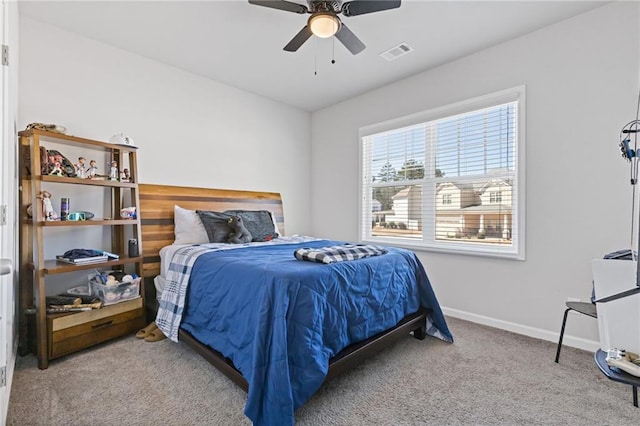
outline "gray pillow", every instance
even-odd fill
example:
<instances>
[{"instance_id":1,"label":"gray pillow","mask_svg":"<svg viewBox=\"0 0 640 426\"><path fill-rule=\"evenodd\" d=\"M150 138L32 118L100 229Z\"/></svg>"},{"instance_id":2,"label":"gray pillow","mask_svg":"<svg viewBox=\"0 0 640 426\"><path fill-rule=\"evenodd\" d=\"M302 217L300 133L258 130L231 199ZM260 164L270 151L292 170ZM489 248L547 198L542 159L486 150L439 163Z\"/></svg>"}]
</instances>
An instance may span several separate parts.
<instances>
[{"instance_id":1,"label":"gray pillow","mask_svg":"<svg viewBox=\"0 0 640 426\"><path fill-rule=\"evenodd\" d=\"M243 220L245 226L252 236L252 242L258 242L267 241L278 238L270 212L266 210L260 210L256 211L250 210L226 210L225 214L240 216Z\"/></svg>"},{"instance_id":2,"label":"gray pillow","mask_svg":"<svg viewBox=\"0 0 640 426\"><path fill-rule=\"evenodd\" d=\"M200 218L205 229L210 243L227 243L229 235L233 230L229 225L228 221L231 216L230 214L210 211L203 211L197 210L196 212Z\"/></svg>"}]
</instances>

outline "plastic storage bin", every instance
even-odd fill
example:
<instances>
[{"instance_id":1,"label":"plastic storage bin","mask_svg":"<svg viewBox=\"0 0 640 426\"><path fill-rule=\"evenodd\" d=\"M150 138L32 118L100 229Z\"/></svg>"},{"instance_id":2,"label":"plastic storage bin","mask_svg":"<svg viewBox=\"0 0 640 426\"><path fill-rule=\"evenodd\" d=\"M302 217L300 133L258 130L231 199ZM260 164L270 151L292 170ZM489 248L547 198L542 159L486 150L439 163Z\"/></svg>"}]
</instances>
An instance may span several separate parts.
<instances>
[{"instance_id":1,"label":"plastic storage bin","mask_svg":"<svg viewBox=\"0 0 640 426\"><path fill-rule=\"evenodd\" d=\"M600 346L603 351L614 348L625 349L631 352L640 354L640 294L635 294L623 298L603 303L596 303L597 308ZM637 262L630 260L596 259L591 262L596 300L616 294L636 287Z\"/></svg>"},{"instance_id":2,"label":"plastic storage bin","mask_svg":"<svg viewBox=\"0 0 640 426\"><path fill-rule=\"evenodd\" d=\"M100 298L104 305L109 305L139 297L140 283L141 278L138 277L129 282L119 283L115 285L107 285L102 283L95 279L91 279L89 283L91 288L92 295Z\"/></svg>"}]
</instances>

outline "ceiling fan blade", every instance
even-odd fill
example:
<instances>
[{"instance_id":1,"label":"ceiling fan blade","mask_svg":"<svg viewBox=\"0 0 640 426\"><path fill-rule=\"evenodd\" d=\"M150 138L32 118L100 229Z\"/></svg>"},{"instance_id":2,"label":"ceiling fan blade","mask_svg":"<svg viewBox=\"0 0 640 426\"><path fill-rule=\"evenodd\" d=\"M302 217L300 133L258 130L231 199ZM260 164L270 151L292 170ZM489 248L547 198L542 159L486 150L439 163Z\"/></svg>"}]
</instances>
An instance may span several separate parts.
<instances>
[{"instance_id":1,"label":"ceiling fan blade","mask_svg":"<svg viewBox=\"0 0 640 426\"><path fill-rule=\"evenodd\" d=\"M284 48L285 51L294 52L296 51L311 37L312 33L308 25L305 25Z\"/></svg>"},{"instance_id":2,"label":"ceiling fan blade","mask_svg":"<svg viewBox=\"0 0 640 426\"><path fill-rule=\"evenodd\" d=\"M401 4L401 0L353 0L342 5L342 12L344 16L354 16L392 9L399 8Z\"/></svg>"},{"instance_id":3,"label":"ceiling fan blade","mask_svg":"<svg viewBox=\"0 0 640 426\"><path fill-rule=\"evenodd\" d=\"M307 7L303 5L296 3L286 1L282 0L249 0L249 3L252 4L271 8L302 14L307 13L308 11Z\"/></svg>"},{"instance_id":4,"label":"ceiling fan blade","mask_svg":"<svg viewBox=\"0 0 640 426\"><path fill-rule=\"evenodd\" d=\"M336 38L354 55L359 53L367 47L360 40L343 22L341 28L335 35Z\"/></svg>"}]
</instances>

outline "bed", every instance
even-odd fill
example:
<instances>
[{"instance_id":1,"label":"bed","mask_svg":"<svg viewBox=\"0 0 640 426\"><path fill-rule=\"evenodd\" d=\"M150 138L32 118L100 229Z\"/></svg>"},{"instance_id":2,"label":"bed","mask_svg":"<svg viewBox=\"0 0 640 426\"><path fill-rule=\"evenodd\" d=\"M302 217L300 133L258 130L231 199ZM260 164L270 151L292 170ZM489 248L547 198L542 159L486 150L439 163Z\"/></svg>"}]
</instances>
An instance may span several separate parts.
<instances>
[{"instance_id":1,"label":"bed","mask_svg":"<svg viewBox=\"0 0 640 426\"><path fill-rule=\"evenodd\" d=\"M238 245L196 244L180 248L175 246L174 210L176 204L184 209L221 212L235 210L270 212L280 234L285 235L281 197L276 193L255 192L140 184L139 188L145 287L148 292L153 290L152 280L161 275L171 283L184 280L182 290L175 289L174 296L183 300L182 305L172 300L165 288L156 321L169 337L190 346L248 393L245 413L256 425L293 424L294 413L324 382L357 365L364 359L410 333L420 340L429 335L448 341L453 340L425 272L415 254L407 250L389 247L383 248L386 253L357 260L325 264L297 260L293 254L296 250L340 245L344 242L296 236ZM148 293L147 301L153 302L156 297ZM164 315L168 312L172 315L168 321ZM161 263L161 251L165 257Z\"/></svg>"}]
</instances>

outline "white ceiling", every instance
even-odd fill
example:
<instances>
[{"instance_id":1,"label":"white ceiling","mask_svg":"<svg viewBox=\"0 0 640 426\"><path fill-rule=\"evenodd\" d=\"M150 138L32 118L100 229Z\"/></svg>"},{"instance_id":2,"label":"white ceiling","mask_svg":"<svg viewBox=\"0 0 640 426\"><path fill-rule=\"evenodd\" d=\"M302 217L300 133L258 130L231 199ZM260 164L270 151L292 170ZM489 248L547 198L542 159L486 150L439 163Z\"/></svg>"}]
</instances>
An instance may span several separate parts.
<instances>
[{"instance_id":1,"label":"white ceiling","mask_svg":"<svg viewBox=\"0 0 640 426\"><path fill-rule=\"evenodd\" d=\"M295 54L282 49L305 24L308 16L252 5L245 0L209 1L19 1L20 14L211 79L309 111L315 111L379 87L600 6L604 2L586 1L432 1L404 0L400 8L371 14L341 18L344 22L368 47L358 55L351 55L337 40L310 38ZM378 54L402 42L409 44L414 51L391 62L382 59ZM306 5L304 0L295 1Z\"/></svg>"}]
</instances>

